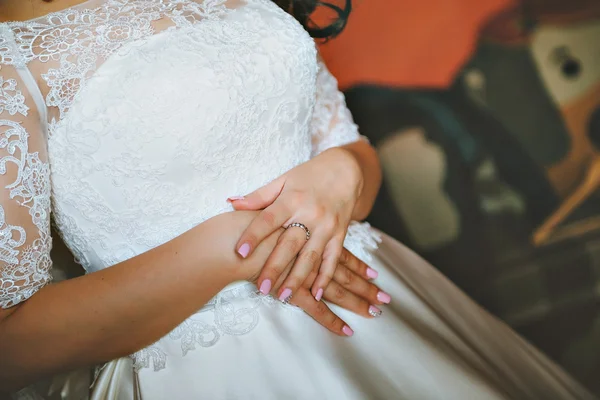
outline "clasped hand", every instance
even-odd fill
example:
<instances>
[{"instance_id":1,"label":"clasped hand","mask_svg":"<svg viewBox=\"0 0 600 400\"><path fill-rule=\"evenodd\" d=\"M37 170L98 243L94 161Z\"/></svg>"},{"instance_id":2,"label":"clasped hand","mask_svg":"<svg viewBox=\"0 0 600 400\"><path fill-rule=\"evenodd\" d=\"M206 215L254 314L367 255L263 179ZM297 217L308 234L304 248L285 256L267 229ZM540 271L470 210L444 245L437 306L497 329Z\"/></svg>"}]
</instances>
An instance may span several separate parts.
<instances>
[{"instance_id":1,"label":"clasped hand","mask_svg":"<svg viewBox=\"0 0 600 400\"><path fill-rule=\"evenodd\" d=\"M377 272L367 266L342 247L344 240L363 186L363 177L359 166L353 156L343 149L335 148L326 151L307 162L300 165L247 196L233 196L228 199L236 210L261 210L244 231L235 247L242 258L249 257L258 246L275 231L285 228L257 279L257 285L263 294L273 293L282 301L290 301L302 307L318 307L320 314L325 306L320 300L324 298L362 315L375 316L381 312L375 305L390 302L389 296L366 281L377 277ZM339 300L347 294L341 289L349 289L354 294L349 301ZM303 293L312 295L314 303L310 303L303 297ZM302 224L308 231L294 224Z\"/></svg>"}]
</instances>

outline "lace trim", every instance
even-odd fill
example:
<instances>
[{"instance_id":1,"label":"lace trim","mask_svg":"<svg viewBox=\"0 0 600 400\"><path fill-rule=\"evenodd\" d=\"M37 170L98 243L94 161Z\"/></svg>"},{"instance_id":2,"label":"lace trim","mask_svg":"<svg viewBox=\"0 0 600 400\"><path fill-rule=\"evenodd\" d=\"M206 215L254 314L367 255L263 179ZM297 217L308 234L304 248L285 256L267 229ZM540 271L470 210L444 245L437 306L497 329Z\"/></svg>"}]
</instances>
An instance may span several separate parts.
<instances>
[{"instance_id":1,"label":"lace trim","mask_svg":"<svg viewBox=\"0 0 600 400\"><path fill-rule=\"evenodd\" d=\"M262 296L253 284L246 284L221 292L196 314L186 320L166 336L150 347L141 350L131 356L136 371L146 368L152 368L155 372L167 367L167 353L160 347L166 341L179 342L182 357L186 356L188 352L200 348L211 347L215 345L225 336L238 336L248 334L258 325L260 317L259 308L263 306L279 306L299 310L296 306L284 304L270 296ZM373 230L368 223L353 222L350 226L344 244L346 248L363 261L368 261L372 259L371 251L377 249L382 237ZM211 322L206 322L205 313L212 313Z\"/></svg>"},{"instance_id":2,"label":"lace trim","mask_svg":"<svg viewBox=\"0 0 600 400\"><path fill-rule=\"evenodd\" d=\"M8 120L0 120L0 148L9 154L0 159L0 174L5 175L7 171L7 164L12 162L17 168L17 175L14 182L4 187L9 190L10 199L14 200L21 206L28 208L33 223L38 229L39 236L28 246L21 250L27 239L26 230L22 227L8 224L5 219L5 209L0 205L0 260L6 264L0 271L0 307L5 308L13 306L25 300L51 280L50 270L52 265L49 255L51 247L50 226L50 185L48 164L41 161L37 152L30 153L28 147L28 133L19 123ZM15 80L5 80L0 76L0 113L5 112L12 116L18 114L26 116L28 112L24 97L17 87Z\"/></svg>"},{"instance_id":3,"label":"lace trim","mask_svg":"<svg viewBox=\"0 0 600 400\"><path fill-rule=\"evenodd\" d=\"M294 309L298 307L284 304L270 296L264 296L258 292L254 284L246 283L233 288L224 290L216 296L197 313L186 320L166 336L153 345L139 351L131 356L136 371L146 368L152 368L156 371L166 368L167 354L160 346L166 341L179 342L182 357L187 355L189 351L214 346L225 336L238 336L248 334L258 325L260 317L258 309L262 306L279 306ZM208 312L212 314L209 323L205 318Z\"/></svg>"},{"instance_id":4,"label":"lace trim","mask_svg":"<svg viewBox=\"0 0 600 400\"><path fill-rule=\"evenodd\" d=\"M364 262L372 261L372 252L378 249L378 245L382 240L381 236L367 223L352 222L349 227L344 243L344 247Z\"/></svg>"}]
</instances>

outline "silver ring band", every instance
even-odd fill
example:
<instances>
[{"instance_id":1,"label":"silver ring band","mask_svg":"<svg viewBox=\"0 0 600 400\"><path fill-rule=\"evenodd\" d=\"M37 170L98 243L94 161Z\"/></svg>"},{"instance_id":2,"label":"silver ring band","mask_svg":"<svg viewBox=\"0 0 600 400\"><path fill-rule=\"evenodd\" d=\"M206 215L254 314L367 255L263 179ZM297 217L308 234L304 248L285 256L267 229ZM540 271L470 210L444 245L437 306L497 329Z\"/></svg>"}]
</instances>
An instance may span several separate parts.
<instances>
[{"instance_id":1,"label":"silver ring band","mask_svg":"<svg viewBox=\"0 0 600 400\"><path fill-rule=\"evenodd\" d=\"M285 228L288 229L292 227L296 227L300 228L304 230L306 235L306 239L307 241L310 239L311 233L309 229L303 224L301 223L295 222L290 224Z\"/></svg>"}]
</instances>

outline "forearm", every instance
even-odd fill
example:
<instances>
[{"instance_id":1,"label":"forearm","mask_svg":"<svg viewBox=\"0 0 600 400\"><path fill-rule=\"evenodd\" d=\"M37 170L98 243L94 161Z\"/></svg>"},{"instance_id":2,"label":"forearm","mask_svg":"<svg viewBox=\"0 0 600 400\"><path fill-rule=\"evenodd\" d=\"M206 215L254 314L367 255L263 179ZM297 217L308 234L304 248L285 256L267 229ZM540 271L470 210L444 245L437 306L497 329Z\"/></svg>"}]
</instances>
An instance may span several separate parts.
<instances>
[{"instance_id":1,"label":"forearm","mask_svg":"<svg viewBox=\"0 0 600 400\"><path fill-rule=\"evenodd\" d=\"M0 315L0 352L2 359L0 366L0 391L6 387L19 387L44 375L81 366L91 365L130 354L156 341L201 307L230 282L242 279L242 271L252 263L263 265L266 255L259 252L244 261L234 255L235 239L251 219L249 214L246 223L228 224L234 220L225 214L208 221L175 239L146 253L107 269L78 278L45 287L24 303Z\"/></svg>"},{"instance_id":2,"label":"forearm","mask_svg":"<svg viewBox=\"0 0 600 400\"><path fill-rule=\"evenodd\" d=\"M349 153L355 161L362 175L362 180L360 194L352 215L352 220L364 220L369 214L372 208L381 185L382 177L382 173L381 168L376 150L367 142L362 140L340 147Z\"/></svg>"}]
</instances>

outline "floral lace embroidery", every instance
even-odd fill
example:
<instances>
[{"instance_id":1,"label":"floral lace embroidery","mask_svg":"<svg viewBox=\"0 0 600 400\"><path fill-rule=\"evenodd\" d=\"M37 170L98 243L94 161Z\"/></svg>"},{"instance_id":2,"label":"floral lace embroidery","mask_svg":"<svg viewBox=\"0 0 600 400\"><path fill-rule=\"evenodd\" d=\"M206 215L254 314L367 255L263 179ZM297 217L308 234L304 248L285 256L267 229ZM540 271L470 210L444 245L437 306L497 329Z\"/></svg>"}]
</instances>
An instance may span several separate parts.
<instances>
[{"instance_id":1,"label":"floral lace embroidery","mask_svg":"<svg viewBox=\"0 0 600 400\"><path fill-rule=\"evenodd\" d=\"M151 345L138 352L131 356L133 363L133 369L137 372L143 369L152 367L154 371L158 371L162 369L166 368L167 358L167 354L156 345Z\"/></svg>"},{"instance_id":2,"label":"floral lace embroidery","mask_svg":"<svg viewBox=\"0 0 600 400\"><path fill-rule=\"evenodd\" d=\"M155 371L165 368L167 361L167 354L160 349L160 343L165 340L180 341L181 355L185 356L189 351L194 350L198 347L212 347L224 336L234 336L245 335L254 329L259 323L259 310L260 306L280 307L302 311L295 306L282 303L271 296L265 296L259 293L253 284L242 284L236 287L224 290L207 304L196 314L186 320L165 337L155 344L138 352L131 356L133 360L136 371L152 366ZM207 320L208 315L212 316ZM244 306L240 306L243 301Z\"/></svg>"},{"instance_id":3,"label":"floral lace embroidery","mask_svg":"<svg viewBox=\"0 0 600 400\"><path fill-rule=\"evenodd\" d=\"M4 80L2 76L0 76L0 114L5 111L7 112L12 116L19 113L27 117L28 108L25 104L25 98L20 91L16 90L17 84L15 79Z\"/></svg>"},{"instance_id":4,"label":"floral lace embroidery","mask_svg":"<svg viewBox=\"0 0 600 400\"><path fill-rule=\"evenodd\" d=\"M313 146L313 156L329 148L341 146L357 141L360 137L358 129L349 110L346 106L344 95L338 89L338 83L334 76L330 73L325 65L321 62L319 65L319 72L317 78L317 86L318 88L311 126Z\"/></svg>"},{"instance_id":5,"label":"floral lace embroidery","mask_svg":"<svg viewBox=\"0 0 600 400\"><path fill-rule=\"evenodd\" d=\"M108 0L96 9L90 10L68 9L28 23L11 23L7 25L13 29L16 43L19 44L19 56L13 53L11 46L0 41L0 58L2 62L11 65L22 59L27 63L36 60L46 63L53 61L59 62L58 68L51 68L42 76L50 88L46 101L48 107L57 107L62 117L87 79L92 75L101 59L106 59L128 43L147 38L155 34L151 23L163 17L171 17L175 23L190 24L196 21L218 18L226 12L226 0L204 0L201 4L190 0L160 0L156 1L140 0Z\"/></svg>"},{"instance_id":6,"label":"floral lace embroidery","mask_svg":"<svg viewBox=\"0 0 600 400\"><path fill-rule=\"evenodd\" d=\"M312 135L312 154L357 140L358 133L335 80L322 64L316 69L314 45L293 18L267 0L249 0L245 2L265 5L261 12L278 15L270 24L283 44L284 58L276 55L278 65L270 79L262 80L241 67L251 66L256 56L273 57L272 50L263 49L256 41L264 36L263 25L221 20L229 11L226 0L107 0L95 9L73 8L26 23L0 24L0 63L19 66L36 61L49 66L41 76L49 88L45 104L58 110L58 118L49 122L52 170L54 182L53 209L58 230L81 263L89 270L107 267L139 254L140 250L154 247L211 216L202 210L216 214L229 210L213 201L198 199L196 193L204 192L210 183L228 179L222 172L236 169L240 161L223 155L239 149L256 160L263 158L264 142L276 143L281 148L294 149L293 155L270 171L279 174L308 159L311 150L304 134ZM93 83L95 71L112 55L132 55L151 64L157 55L144 51L144 42L155 34L153 22L167 18L174 25L165 29L186 30L187 37L168 42L168 46L186 52L195 52L200 39L218 52L206 64L217 63L223 66L212 82L220 88L226 88L229 98L244 100L230 105L237 111L234 119L204 110L205 123L215 127L215 135L178 137L174 160L188 160L193 169L205 175L186 186L173 185L160 179L170 165L170 160L161 159L148 163L138 154L142 145L165 138L169 127L151 129L158 120L138 121L138 131L145 131L133 141L127 139L128 132L115 129L103 133L122 141L124 147L101 162L94 160L102 139L85 119L66 118L84 89ZM182 356L197 348L213 346L225 336L246 334L258 325L260 307L266 304L284 305L269 297L256 296L253 284L221 292L201 310L155 344L133 355L136 369L149 368L159 370L166 367L167 354L160 345L167 340L179 343ZM8 232L12 241L3 242L2 254L29 265L27 271L48 272L50 237L41 233L28 257L39 257L36 265L14 251L17 243L25 244L25 232L3 223L1 233ZM144 209L130 215L116 215L112 209L98 200L103 194L88 178L94 171L104 176L132 209L138 204L146 204ZM369 259L369 250L376 248L378 239L366 225L351 224L345 246L362 259ZM24 98L11 81L0 84L0 105L6 112L23 113ZM274 114L259 135L242 140L218 140L217 132L251 132L272 109ZM33 286L22 285L23 296L11 299L15 304L32 295L44 282L43 273ZM32 202L33 215L40 215L38 222L48 220ZM32 158L28 163L42 171L44 164ZM91 115L106 108L107 104L100 104L98 109L85 109ZM303 96L284 97L291 87ZM316 76L317 100L303 94L314 93ZM50 202L47 185L43 202ZM310 111L300 119L300 108ZM71 152L81 153L84 157L70 157ZM73 214L72 209L78 210L84 220ZM127 92L116 94L126 101ZM249 20L259 20L261 15L252 15ZM162 222L156 222L152 216L161 216ZM262 184L273 178L264 175ZM100 258L94 248L104 252ZM247 190L237 182L237 189ZM173 60L184 64L190 60ZM271 103L281 97L279 105ZM190 221L182 223L182 216Z\"/></svg>"},{"instance_id":7,"label":"floral lace embroidery","mask_svg":"<svg viewBox=\"0 0 600 400\"><path fill-rule=\"evenodd\" d=\"M9 192L9 197L21 206L28 208L33 223L38 229L38 237L29 245L21 249L28 239L24 228L6 223L4 207L0 206L0 261L5 263L0 272L0 307L7 308L24 301L51 280L51 261L49 255L51 244L49 221L50 197L49 165L41 161L37 152L30 153L28 143L29 135L19 123L13 121L0 119L0 148L8 154L0 158L0 174L6 175L9 162L18 168L15 180L5 187ZM20 114L26 116L28 112L24 97L16 88L16 80L4 80L0 75L0 113L6 112L10 115Z\"/></svg>"}]
</instances>

